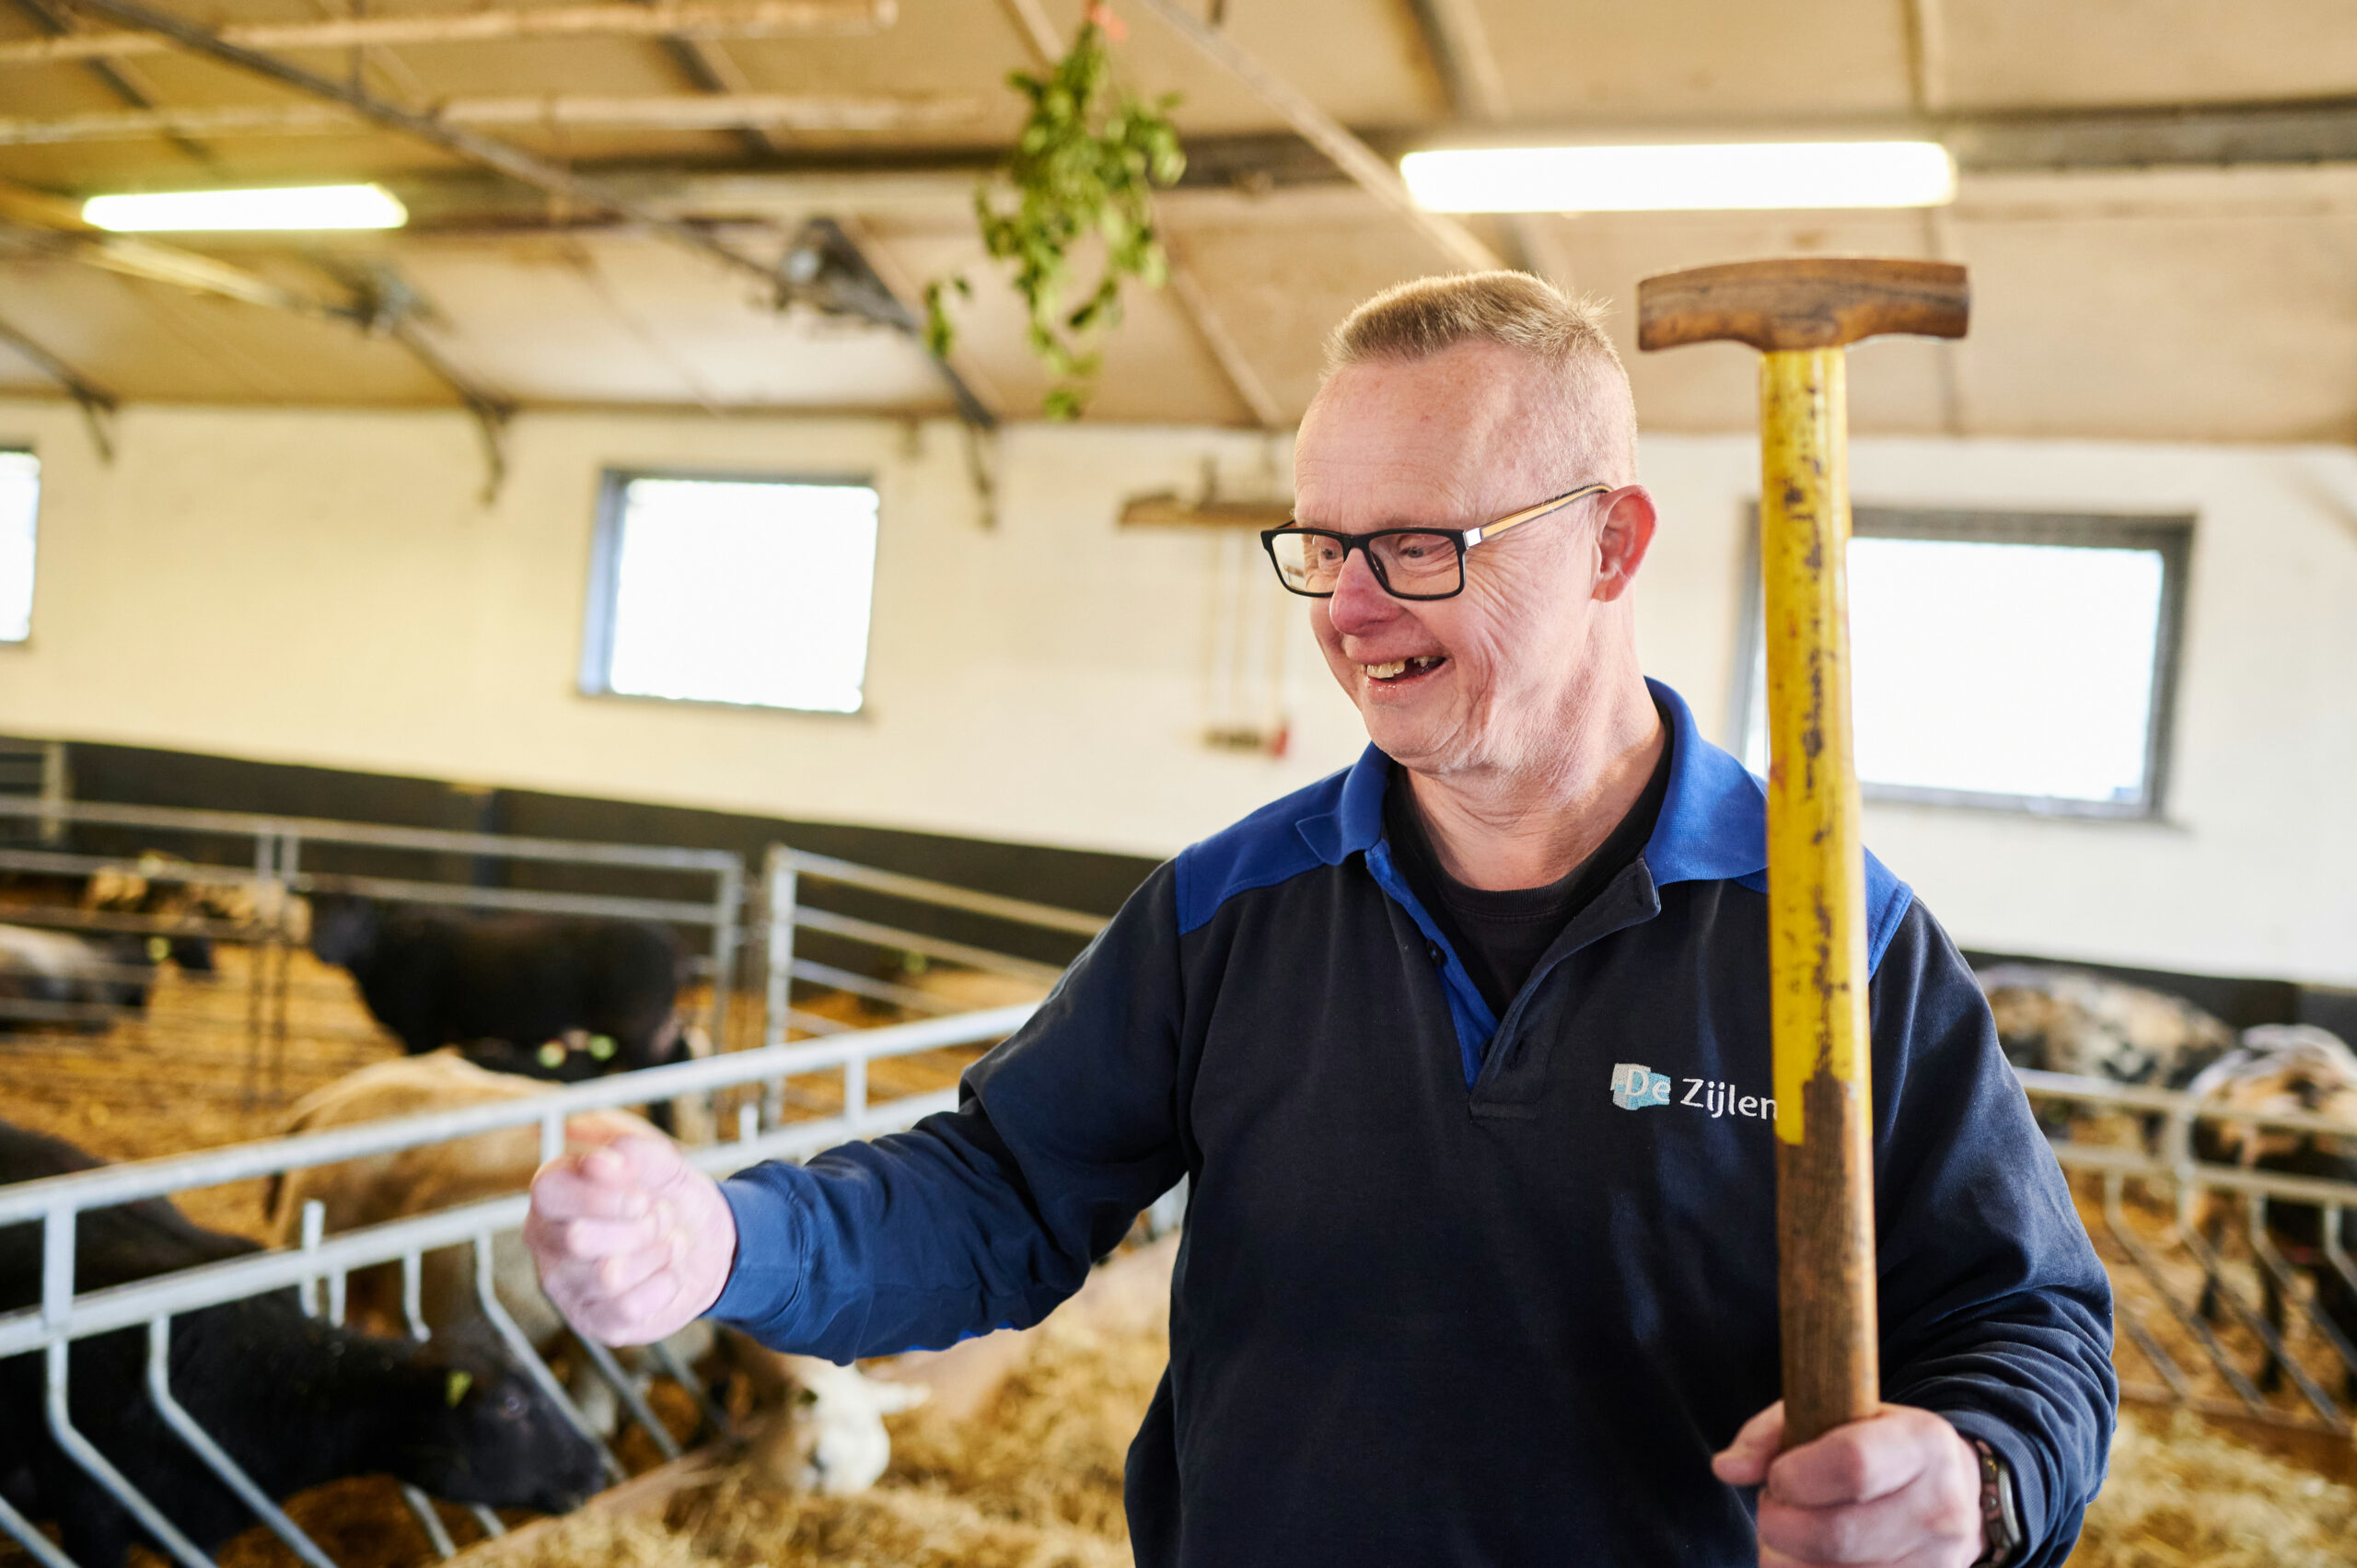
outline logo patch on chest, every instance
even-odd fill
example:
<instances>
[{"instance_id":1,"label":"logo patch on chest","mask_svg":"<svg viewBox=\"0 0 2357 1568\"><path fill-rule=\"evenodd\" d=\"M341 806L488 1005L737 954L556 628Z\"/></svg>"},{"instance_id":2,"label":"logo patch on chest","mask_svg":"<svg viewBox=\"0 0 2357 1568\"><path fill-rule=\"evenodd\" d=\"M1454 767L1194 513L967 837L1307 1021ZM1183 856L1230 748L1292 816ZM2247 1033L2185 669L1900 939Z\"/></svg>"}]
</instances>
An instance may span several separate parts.
<instances>
[{"instance_id":1,"label":"logo patch on chest","mask_svg":"<svg viewBox=\"0 0 2357 1568\"><path fill-rule=\"evenodd\" d=\"M1614 1104L1622 1109L1635 1109L1669 1104L1673 1085L1668 1076L1653 1073L1642 1064L1622 1063L1614 1065L1610 1085Z\"/></svg>"},{"instance_id":2,"label":"logo patch on chest","mask_svg":"<svg viewBox=\"0 0 2357 1568\"><path fill-rule=\"evenodd\" d=\"M1702 1109L1713 1118L1735 1116L1772 1121L1775 1113L1774 1100L1764 1097L1743 1095L1730 1083L1696 1077L1685 1080L1687 1086L1683 1097L1672 1101L1673 1080L1641 1064L1620 1063L1614 1065L1609 1085L1614 1105L1624 1109L1676 1104Z\"/></svg>"}]
</instances>

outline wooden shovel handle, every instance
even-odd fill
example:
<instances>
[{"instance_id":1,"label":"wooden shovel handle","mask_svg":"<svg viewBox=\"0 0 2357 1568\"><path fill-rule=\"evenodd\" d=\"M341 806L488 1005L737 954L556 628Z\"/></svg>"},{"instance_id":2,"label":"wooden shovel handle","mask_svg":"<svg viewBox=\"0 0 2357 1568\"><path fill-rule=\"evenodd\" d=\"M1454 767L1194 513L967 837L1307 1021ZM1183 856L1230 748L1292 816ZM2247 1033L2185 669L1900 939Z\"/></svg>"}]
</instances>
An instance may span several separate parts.
<instances>
[{"instance_id":1,"label":"wooden shovel handle","mask_svg":"<svg viewBox=\"0 0 2357 1568\"><path fill-rule=\"evenodd\" d=\"M1779 1285L1788 1447L1876 1411L1878 1393L1864 857L1852 736L1845 556L1850 529L1846 479L1845 352L1838 348L1767 354L1761 361L1763 459L1761 537L1771 763L1767 812L1770 964L1778 1165Z\"/></svg>"}]
</instances>

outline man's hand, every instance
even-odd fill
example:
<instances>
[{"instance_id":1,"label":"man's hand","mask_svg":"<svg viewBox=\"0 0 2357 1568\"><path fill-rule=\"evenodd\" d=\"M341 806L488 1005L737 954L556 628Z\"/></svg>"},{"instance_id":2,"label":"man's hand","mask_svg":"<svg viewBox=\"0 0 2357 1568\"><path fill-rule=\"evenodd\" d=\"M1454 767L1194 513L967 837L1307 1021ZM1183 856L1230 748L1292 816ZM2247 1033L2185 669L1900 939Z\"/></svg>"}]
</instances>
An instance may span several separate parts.
<instances>
[{"instance_id":1,"label":"man's hand","mask_svg":"<svg viewBox=\"0 0 2357 1568\"><path fill-rule=\"evenodd\" d=\"M549 1296L576 1330L605 1344L644 1344L664 1339L709 1309L718 1298L733 1267L737 1236L732 1214L714 1181L687 1164L670 1142L639 1133L550 1161L535 1176L524 1234Z\"/></svg>"},{"instance_id":2,"label":"man's hand","mask_svg":"<svg viewBox=\"0 0 2357 1568\"><path fill-rule=\"evenodd\" d=\"M1971 1446L1943 1417L1918 1408L1887 1404L1875 1417L1843 1425L1780 1456L1785 1411L1781 1400L1751 1419L1713 1463L1714 1474L1732 1486L1761 1485L1757 1521L1762 1568L1808 1568L1812 1565L1872 1564L1909 1568L1967 1568L1984 1552L1979 1458Z\"/></svg>"}]
</instances>

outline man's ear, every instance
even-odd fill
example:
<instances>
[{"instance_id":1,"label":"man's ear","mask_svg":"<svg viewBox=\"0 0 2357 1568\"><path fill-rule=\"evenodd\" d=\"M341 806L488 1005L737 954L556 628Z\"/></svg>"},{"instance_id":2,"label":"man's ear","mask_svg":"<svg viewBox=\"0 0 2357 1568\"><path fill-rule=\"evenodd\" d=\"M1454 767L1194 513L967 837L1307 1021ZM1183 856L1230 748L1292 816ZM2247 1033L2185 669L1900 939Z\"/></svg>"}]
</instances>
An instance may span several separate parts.
<instances>
[{"instance_id":1,"label":"man's ear","mask_svg":"<svg viewBox=\"0 0 2357 1568\"><path fill-rule=\"evenodd\" d=\"M1599 517L1596 536L1598 575L1592 596L1604 603L1617 600L1628 591L1647 553L1655 529L1657 513L1649 493L1643 486L1630 485L1608 493L1598 500Z\"/></svg>"}]
</instances>

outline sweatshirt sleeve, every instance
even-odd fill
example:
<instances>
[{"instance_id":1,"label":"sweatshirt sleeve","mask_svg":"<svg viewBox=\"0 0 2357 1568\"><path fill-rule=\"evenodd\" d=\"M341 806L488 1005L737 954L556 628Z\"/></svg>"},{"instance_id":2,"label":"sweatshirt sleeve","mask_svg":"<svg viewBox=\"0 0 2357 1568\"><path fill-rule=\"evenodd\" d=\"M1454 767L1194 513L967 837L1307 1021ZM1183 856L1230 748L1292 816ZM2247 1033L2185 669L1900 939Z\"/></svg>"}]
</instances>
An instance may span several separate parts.
<instances>
[{"instance_id":1,"label":"sweatshirt sleeve","mask_svg":"<svg viewBox=\"0 0 2357 1568\"><path fill-rule=\"evenodd\" d=\"M709 1315L777 1349L842 1360L943 1346L981 1331L1035 1324L1082 1284L1093 1259L1110 1249L1142 1209L1176 1182L1184 1169L1175 1109L1181 991L1172 867L1156 870L1074 963L1030 1021L965 1073L958 1109L927 1118L909 1132L840 1146L800 1165L772 1161L738 1173L721 1185L737 1224L738 1253L728 1283Z\"/></svg>"},{"instance_id":2,"label":"sweatshirt sleeve","mask_svg":"<svg viewBox=\"0 0 2357 1568\"><path fill-rule=\"evenodd\" d=\"M1967 1436L1985 1441L2009 1464L2028 1543L2015 1568L2050 1568L2067 1557L2105 1470L2118 1400L2109 1286L2055 1159L1999 1049L1991 1015L1967 965L1920 902L1909 910L1875 973L1870 994L1878 1125L1876 1161L1883 1398L1938 1411Z\"/></svg>"}]
</instances>

